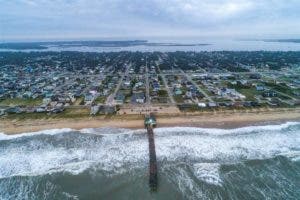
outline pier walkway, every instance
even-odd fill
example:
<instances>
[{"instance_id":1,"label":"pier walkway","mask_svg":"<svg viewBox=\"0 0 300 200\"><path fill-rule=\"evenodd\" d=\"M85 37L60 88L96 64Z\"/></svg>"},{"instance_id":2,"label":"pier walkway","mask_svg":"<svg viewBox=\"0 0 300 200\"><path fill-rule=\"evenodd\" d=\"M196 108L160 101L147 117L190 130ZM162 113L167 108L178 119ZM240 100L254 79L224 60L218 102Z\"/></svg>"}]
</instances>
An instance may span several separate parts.
<instances>
[{"instance_id":1,"label":"pier walkway","mask_svg":"<svg viewBox=\"0 0 300 200\"><path fill-rule=\"evenodd\" d=\"M152 191L156 191L158 183L157 176L157 163L155 147L154 136L153 128L156 126L156 121L154 116L152 115L146 115L145 118L145 126L147 130L148 139L149 145L149 184L150 188Z\"/></svg>"}]
</instances>

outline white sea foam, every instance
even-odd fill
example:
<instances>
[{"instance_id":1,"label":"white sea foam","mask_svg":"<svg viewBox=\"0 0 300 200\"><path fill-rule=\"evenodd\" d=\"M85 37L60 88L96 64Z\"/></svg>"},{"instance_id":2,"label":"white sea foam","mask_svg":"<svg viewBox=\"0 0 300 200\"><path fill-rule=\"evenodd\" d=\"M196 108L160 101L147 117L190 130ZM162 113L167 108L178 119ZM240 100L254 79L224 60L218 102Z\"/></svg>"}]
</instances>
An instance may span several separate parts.
<instances>
[{"instance_id":1,"label":"white sea foam","mask_svg":"<svg viewBox=\"0 0 300 200\"><path fill-rule=\"evenodd\" d=\"M219 172L220 164L218 163L197 163L193 165L194 172L193 170L195 176L199 179L210 184L222 186L222 181L220 177Z\"/></svg>"},{"instance_id":2,"label":"white sea foam","mask_svg":"<svg viewBox=\"0 0 300 200\"><path fill-rule=\"evenodd\" d=\"M12 199L14 200L35 199L67 199L78 200L79 198L75 195L70 194L66 192L62 192L62 193L57 195L59 195L59 197L53 197L60 189L59 187L50 181L47 181L44 183L39 182L39 180L29 179L9 179L4 181L0 181L0 199L3 200L8 200ZM39 190L35 189L38 187L35 185L38 185ZM42 193L37 192L42 190Z\"/></svg>"},{"instance_id":3,"label":"white sea foam","mask_svg":"<svg viewBox=\"0 0 300 200\"><path fill-rule=\"evenodd\" d=\"M291 148L299 148L299 133L294 135L285 135L281 133L267 134L262 133L243 136L236 136L218 137L204 136L200 137L196 135L175 136L171 136L159 138L156 138L157 144L157 153L158 157L165 157L172 160L189 157L187 158L194 160L208 161L231 162L236 162L240 160L251 159L265 159L285 152L289 152Z\"/></svg>"},{"instance_id":4,"label":"white sea foam","mask_svg":"<svg viewBox=\"0 0 300 200\"><path fill-rule=\"evenodd\" d=\"M136 130L121 128L114 128L107 127L103 128L87 128L79 130L80 133L89 134L93 134L105 136L118 135L126 135L137 134L141 134L147 132L143 129Z\"/></svg>"},{"instance_id":5,"label":"white sea foam","mask_svg":"<svg viewBox=\"0 0 300 200\"><path fill-rule=\"evenodd\" d=\"M298 151L300 150L296 151L290 150L292 151L289 151L286 153L279 154L281 155L289 158L293 161L295 161L295 162L300 160L300 151Z\"/></svg>"},{"instance_id":6,"label":"white sea foam","mask_svg":"<svg viewBox=\"0 0 300 200\"><path fill-rule=\"evenodd\" d=\"M56 147L48 143L43 144L43 141L38 142L38 141L21 146L9 146L5 148L0 148L0 178L12 176L29 176L62 171L66 171L75 174L80 173L90 167L97 165L103 170L112 171L116 171L127 163L136 163L138 162L147 163L146 159L148 154L147 143L146 139L142 141L129 139L127 134L125 140L121 135L115 134L110 137L106 137L100 141L87 140L83 146L74 145L74 147L70 147L64 146ZM63 139L60 143L64 144ZM80 136L84 137L84 134Z\"/></svg>"},{"instance_id":7,"label":"white sea foam","mask_svg":"<svg viewBox=\"0 0 300 200\"><path fill-rule=\"evenodd\" d=\"M187 165L184 163L177 163L173 166L174 165L168 165L162 166L162 171L167 174L167 178L172 184L173 185L186 197L191 197L187 199L208 199L198 186L194 179L191 178L189 172L188 174Z\"/></svg>"},{"instance_id":8,"label":"white sea foam","mask_svg":"<svg viewBox=\"0 0 300 200\"><path fill-rule=\"evenodd\" d=\"M275 125L252 126L250 126L232 129L226 129L208 128L188 127L183 127L159 128L155 129L155 134L158 135L168 134L176 132L183 132L183 133L187 132L197 134L204 134L217 135L238 134L267 131L279 131L286 128L297 125L300 125L300 122L286 122L286 123Z\"/></svg>"},{"instance_id":9,"label":"white sea foam","mask_svg":"<svg viewBox=\"0 0 300 200\"><path fill-rule=\"evenodd\" d=\"M122 128L114 128L108 127L104 127L102 128L86 128L79 130L79 132L89 134L104 134L102 135L110 134L108 135L113 134L120 134L126 132L131 131L133 130Z\"/></svg>"},{"instance_id":10,"label":"white sea foam","mask_svg":"<svg viewBox=\"0 0 300 200\"><path fill-rule=\"evenodd\" d=\"M0 133L0 141L3 140L8 140L28 136L42 135L53 135L62 133L67 132L73 131L73 129L68 128L65 128L61 129L51 129L45 130L34 132L30 132L19 134L8 135L4 133Z\"/></svg>"},{"instance_id":11,"label":"white sea foam","mask_svg":"<svg viewBox=\"0 0 300 200\"><path fill-rule=\"evenodd\" d=\"M58 138L53 144L51 140L34 140L24 143L12 141L1 147L0 142L0 178L15 176L37 175L65 171L75 174L80 173L89 168L95 168L106 171L111 174L125 172L126 170L138 167L146 167L148 164L148 141L145 134L134 134L144 132L144 130L133 131L131 130L122 130L120 134L106 134L105 137L92 138L85 134L77 133L71 141L64 141L64 138ZM175 162L184 160L190 163L217 163L221 164L238 162L249 159L260 159L269 158L274 156L287 154L292 151L298 153L300 150L300 132L299 128L289 128L300 123L287 123L282 125L263 126L228 130L222 130L228 133L223 135L220 129L210 129L188 128L161 128L155 129L155 138L157 158L159 162ZM217 184L221 183L217 175L216 166L200 165L195 164L195 174L198 178L211 184ZM43 132L38 132L26 134L16 137L28 136L33 137L38 134L47 134L54 135L74 130L70 129L59 129ZM89 131L96 134L97 130ZM240 132L252 134L239 134ZM203 130L205 130L207 134L203 134ZM211 171L207 170L210 166Z\"/></svg>"}]
</instances>

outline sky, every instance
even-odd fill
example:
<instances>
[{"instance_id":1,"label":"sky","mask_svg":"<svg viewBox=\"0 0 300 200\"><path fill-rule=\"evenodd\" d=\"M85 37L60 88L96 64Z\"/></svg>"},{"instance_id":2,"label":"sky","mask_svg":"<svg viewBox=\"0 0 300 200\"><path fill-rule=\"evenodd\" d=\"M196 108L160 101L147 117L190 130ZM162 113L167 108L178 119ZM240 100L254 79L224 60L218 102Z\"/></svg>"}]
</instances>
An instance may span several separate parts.
<instances>
[{"instance_id":1,"label":"sky","mask_svg":"<svg viewBox=\"0 0 300 200\"><path fill-rule=\"evenodd\" d=\"M300 38L300 0L0 0L0 41L11 41L18 40L22 41L37 40L87 39L108 38L128 38L133 39L162 37L177 38L231 38L244 39L267 38Z\"/></svg>"}]
</instances>

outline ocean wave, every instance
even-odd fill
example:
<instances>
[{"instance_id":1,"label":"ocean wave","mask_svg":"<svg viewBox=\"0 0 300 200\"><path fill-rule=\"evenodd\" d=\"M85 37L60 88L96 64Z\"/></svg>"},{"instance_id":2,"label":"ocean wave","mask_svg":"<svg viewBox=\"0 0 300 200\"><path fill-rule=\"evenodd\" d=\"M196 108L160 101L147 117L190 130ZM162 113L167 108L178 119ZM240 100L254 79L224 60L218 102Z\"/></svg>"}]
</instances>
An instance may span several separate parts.
<instances>
[{"instance_id":1,"label":"ocean wave","mask_svg":"<svg viewBox=\"0 0 300 200\"><path fill-rule=\"evenodd\" d=\"M145 134L135 134L138 133L145 133L145 130L119 130L120 133L110 134L110 129L101 130L97 129L90 129L88 134L83 134L88 132L87 130L79 131L75 131L71 129L55 129L53 130L41 131L33 133L22 134L18 136L7 136L9 139L17 137L30 136L30 138L9 141L0 143L0 178L5 178L15 176L33 176L37 175L61 172L65 171L75 175L84 172L86 169L93 168L112 174L122 173L135 168L142 168L148 166L148 140ZM273 125L253 127L247 127L229 130L213 129L189 128L161 128L155 129L155 138L157 158L159 163L172 162L207 163L216 163L215 166L210 166L207 164L196 164L195 175L206 182L216 185L221 183L216 170L209 171L207 167L215 167L219 164L242 162L245 160L258 159L265 159L280 155L287 155L292 152L296 156L300 151L300 132L299 123L290 122L280 125ZM45 137L34 137L41 134L45 134ZM245 133L252 133L250 134L240 134L240 132ZM69 138L68 133L73 133ZM102 133L107 133L103 138ZM225 130L225 134L221 133Z\"/></svg>"},{"instance_id":2,"label":"ocean wave","mask_svg":"<svg viewBox=\"0 0 300 200\"><path fill-rule=\"evenodd\" d=\"M39 135L54 135L62 133L74 131L73 129L67 128L63 128L61 129L51 129L39 131L33 132L28 132L19 134L15 134L9 135L4 133L0 133L0 141L3 140L8 140L23 137L29 137Z\"/></svg>"},{"instance_id":3,"label":"ocean wave","mask_svg":"<svg viewBox=\"0 0 300 200\"><path fill-rule=\"evenodd\" d=\"M70 194L67 192L61 191L61 188L55 184L48 180L42 180L42 178L30 179L32 178L28 179L9 179L4 181L0 181L0 199L7 200L30 200L51 199L59 199L78 200L79 198L75 195ZM43 192L38 192L41 191Z\"/></svg>"},{"instance_id":4,"label":"ocean wave","mask_svg":"<svg viewBox=\"0 0 300 200\"><path fill-rule=\"evenodd\" d=\"M75 175L82 172L91 167L96 166L102 170L110 172L116 171L120 171L124 164L128 163L135 167L134 163L143 161L143 158L147 158L147 144L145 140L142 144L137 140L131 140L131 135L125 135L126 138L117 134L97 140L91 137L86 137L87 135L76 132L68 142L66 136L62 136L57 134L59 132L52 132L51 138L34 138L40 134L29 135L33 138L23 143L20 140L16 141L11 141L5 146L2 147L0 142L0 178L5 178L13 176L34 176L64 171L68 172ZM62 129L59 133L65 133ZM56 140L53 136L57 136ZM144 151L144 155L140 153ZM142 163L146 163L145 159Z\"/></svg>"},{"instance_id":5,"label":"ocean wave","mask_svg":"<svg viewBox=\"0 0 300 200\"><path fill-rule=\"evenodd\" d=\"M123 135L138 134L145 133L145 129L135 130L128 129L122 128L114 128L107 127L103 128L86 128L78 130L73 129L69 128L55 129L49 129L33 132L28 132L17 134L5 134L4 132L0 132L0 141L3 140L9 140L24 137L33 137L39 135L53 135L70 132L78 132L84 134L93 134L105 136L108 135Z\"/></svg>"},{"instance_id":6,"label":"ocean wave","mask_svg":"<svg viewBox=\"0 0 300 200\"><path fill-rule=\"evenodd\" d=\"M87 128L79 130L80 133L87 134L92 134L104 136L121 135L127 135L138 134L142 134L146 132L145 129L139 129L135 130L122 128L117 128L105 127L103 128Z\"/></svg>"},{"instance_id":7,"label":"ocean wave","mask_svg":"<svg viewBox=\"0 0 300 200\"><path fill-rule=\"evenodd\" d=\"M220 177L219 171L220 165L219 163L197 163L193 165L193 171L195 176L199 179L207 183L215 185L222 186L222 181Z\"/></svg>"},{"instance_id":8,"label":"ocean wave","mask_svg":"<svg viewBox=\"0 0 300 200\"><path fill-rule=\"evenodd\" d=\"M300 122L285 122L287 123L272 125L251 126L250 126L238 128L230 129L206 128L190 127L173 127L159 128L155 129L155 133L156 135L160 135L174 133L180 132L183 133L204 134L215 135L220 135L237 134L241 134L257 132L268 131L279 131L291 127L300 125Z\"/></svg>"},{"instance_id":9,"label":"ocean wave","mask_svg":"<svg viewBox=\"0 0 300 200\"><path fill-rule=\"evenodd\" d=\"M291 159L291 160L295 162L300 161L300 151L298 150L299 151L295 150L291 150L285 153L279 154L282 156L284 156Z\"/></svg>"},{"instance_id":10,"label":"ocean wave","mask_svg":"<svg viewBox=\"0 0 300 200\"><path fill-rule=\"evenodd\" d=\"M294 126L300 125L300 122L286 122L286 123L274 125L250 126L240 128L228 129L207 128L191 127L171 127L155 128L155 135L160 135L174 133L178 132L198 134L224 135L229 134L239 134L255 132L264 131L277 131L288 128ZM24 132L26 133L8 135L3 132L0 132L0 140L6 140L13 139L26 136L31 137L29 136L42 135L53 135L68 132L75 131L79 131L80 133L87 134L107 135L116 134L140 134L146 131L143 129L134 130L122 128L117 128L105 127L103 128L86 128L78 130L73 129L69 128L55 129L50 129L33 132Z\"/></svg>"}]
</instances>

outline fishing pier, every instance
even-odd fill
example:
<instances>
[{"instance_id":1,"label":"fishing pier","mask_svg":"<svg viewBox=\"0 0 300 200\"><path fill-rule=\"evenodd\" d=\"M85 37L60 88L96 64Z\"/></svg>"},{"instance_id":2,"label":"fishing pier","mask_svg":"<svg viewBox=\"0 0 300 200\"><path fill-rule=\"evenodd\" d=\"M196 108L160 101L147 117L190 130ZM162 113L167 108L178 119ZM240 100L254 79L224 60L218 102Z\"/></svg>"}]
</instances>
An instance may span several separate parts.
<instances>
[{"instance_id":1,"label":"fishing pier","mask_svg":"<svg viewBox=\"0 0 300 200\"><path fill-rule=\"evenodd\" d=\"M148 139L149 145L149 184L150 188L152 191L156 191L157 189L158 182L157 177L157 162L156 155L154 138L154 134L153 130L156 126L156 120L154 115L152 114L148 115L145 115L145 127L147 130Z\"/></svg>"}]
</instances>

